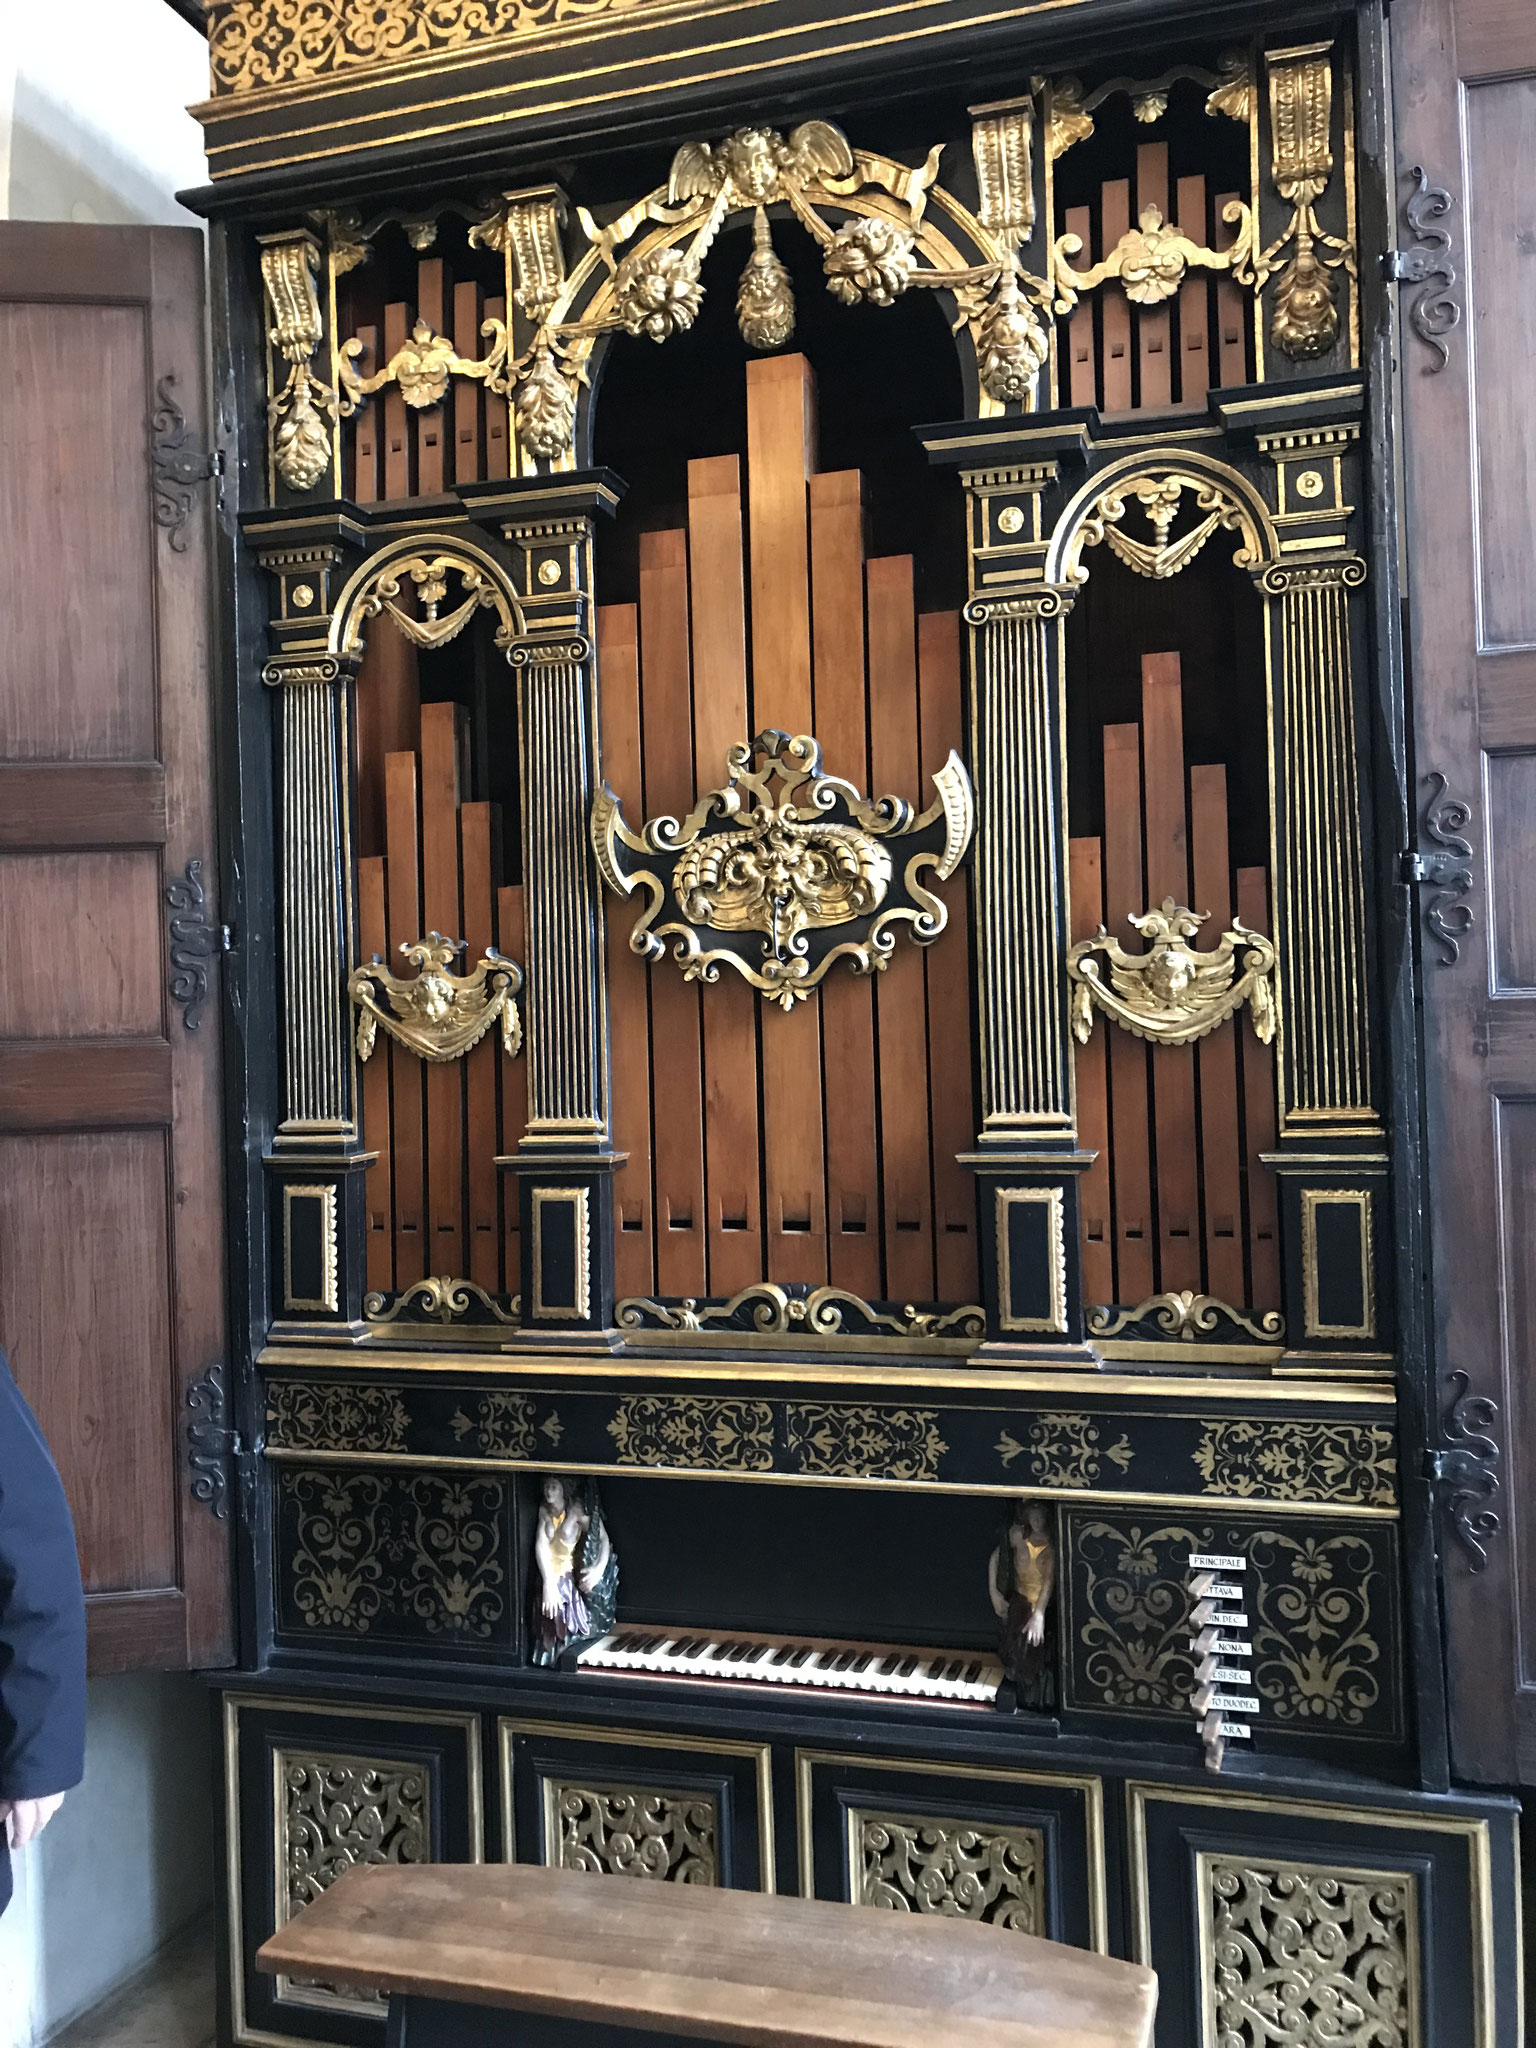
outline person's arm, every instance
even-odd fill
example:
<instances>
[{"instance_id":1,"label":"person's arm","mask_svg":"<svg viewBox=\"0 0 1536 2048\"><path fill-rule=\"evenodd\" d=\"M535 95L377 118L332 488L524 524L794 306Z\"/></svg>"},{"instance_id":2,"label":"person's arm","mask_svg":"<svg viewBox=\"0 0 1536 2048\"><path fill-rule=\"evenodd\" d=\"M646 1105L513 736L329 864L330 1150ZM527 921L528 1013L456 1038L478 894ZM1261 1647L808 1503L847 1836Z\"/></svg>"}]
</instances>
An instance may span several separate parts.
<instances>
[{"instance_id":1,"label":"person's arm","mask_svg":"<svg viewBox=\"0 0 1536 2048\"><path fill-rule=\"evenodd\" d=\"M44 1439L0 1352L0 1804L12 1846L21 1847L41 1830L64 1794L83 1776L86 1696L85 1608L72 1521L62 1485Z\"/></svg>"}]
</instances>

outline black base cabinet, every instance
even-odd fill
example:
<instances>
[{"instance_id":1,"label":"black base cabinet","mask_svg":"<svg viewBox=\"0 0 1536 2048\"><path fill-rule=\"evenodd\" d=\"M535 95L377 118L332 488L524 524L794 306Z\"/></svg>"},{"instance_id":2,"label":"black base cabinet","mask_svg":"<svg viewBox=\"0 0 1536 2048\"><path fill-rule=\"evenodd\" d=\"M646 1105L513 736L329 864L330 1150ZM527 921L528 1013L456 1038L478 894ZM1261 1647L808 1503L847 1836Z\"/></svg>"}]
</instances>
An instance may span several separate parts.
<instances>
[{"instance_id":1,"label":"black base cabinet","mask_svg":"<svg viewBox=\"0 0 1536 2048\"><path fill-rule=\"evenodd\" d=\"M216 1695L223 1728L232 2042L383 2044L385 2005L255 1971L259 1945L333 1875L328 1858L405 1862L498 1859L555 1865L604 1877L778 1890L891 1910L966 1915L1150 1964L1160 1975L1159 2048L1214 2048L1274 2042L1513 2048L1518 2038L1517 1808L1509 1800L1431 1796L1331 1774L1278 1771L1258 1757L1215 1778L1170 1751L1153 1763L981 1715L888 1717L880 1712L759 1716L691 1706L670 1713L643 1683L603 1699L555 1678L470 1692L347 1690L278 1672Z\"/></svg>"}]
</instances>

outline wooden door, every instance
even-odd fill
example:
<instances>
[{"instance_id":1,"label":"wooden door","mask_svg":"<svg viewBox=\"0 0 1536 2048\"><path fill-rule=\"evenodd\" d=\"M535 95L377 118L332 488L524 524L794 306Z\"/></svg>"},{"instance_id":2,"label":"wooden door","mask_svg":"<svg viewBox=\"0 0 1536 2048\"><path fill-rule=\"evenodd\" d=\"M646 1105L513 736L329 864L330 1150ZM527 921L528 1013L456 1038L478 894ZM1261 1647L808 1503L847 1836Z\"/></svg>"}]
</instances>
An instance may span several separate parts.
<instances>
[{"instance_id":1,"label":"wooden door","mask_svg":"<svg viewBox=\"0 0 1536 2048\"><path fill-rule=\"evenodd\" d=\"M1409 640L1418 786L1418 890L1423 967L1437 1380L1442 1438L1439 1491L1455 1768L1464 1776L1536 1782L1536 794L1536 241L1536 11L1527 0L1404 0L1391 11L1399 199L1401 388L1406 441Z\"/></svg>"},{"instance_id":2,"label":"wooden door","mask_svg":"<svg viewBox=\"0 0 1536 2048\"><path fill-rule=\"evenodd\" d=\"M188 1470L188 1394L223 1353L225 1306L219 1099L219 994L209 666L211 485L183 483L206 440L202 243L197 231L0 223L0 1195L0 1342L53 1447L73 1506L87 1591L92 1669L170 1668L229 1659L228 1539L216 1455Z\"/></svg>"}]
</instances>

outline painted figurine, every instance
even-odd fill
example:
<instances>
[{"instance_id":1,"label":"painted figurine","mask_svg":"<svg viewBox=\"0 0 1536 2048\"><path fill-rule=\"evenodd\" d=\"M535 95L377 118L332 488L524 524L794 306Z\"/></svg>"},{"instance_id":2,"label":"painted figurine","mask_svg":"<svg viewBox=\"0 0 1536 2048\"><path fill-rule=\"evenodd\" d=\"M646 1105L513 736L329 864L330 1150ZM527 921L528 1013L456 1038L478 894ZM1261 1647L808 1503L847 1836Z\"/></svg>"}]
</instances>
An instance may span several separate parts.
<instances>
[{"instance_id":1,"label":"painted figurine","mask_svg":"<svg viewBox=\"0 0 1536 2048\"><path fill-rule=\"evenodd\" d=\"M988 1593L1001 1625L1001 1657L1007 1677L1015 1685L1019 1705L1044 1709L1054 1706L1054 1677L1047 1637L1047 1623L1056 1577L1056 1551L1049 1510L1039 1501L1019 1500L1011 1522L988 1560Z\"/></svg>"},{"instance_id":2,"label":"painted figurine","mask_svg":"<svg viewBox=\"0 0 1536 2048\"><path fill-rule=\"evenodd\" d=\"M534 1543L536 1573L533 1662L542 1665L554 1665L569 1646L608 1633L614 1625L618 1572L616 1553L606 1530L595 1483L589 1482L585 1489L573 1488L556 1475L545 1478Z\"/></svg>"}]
</instances>

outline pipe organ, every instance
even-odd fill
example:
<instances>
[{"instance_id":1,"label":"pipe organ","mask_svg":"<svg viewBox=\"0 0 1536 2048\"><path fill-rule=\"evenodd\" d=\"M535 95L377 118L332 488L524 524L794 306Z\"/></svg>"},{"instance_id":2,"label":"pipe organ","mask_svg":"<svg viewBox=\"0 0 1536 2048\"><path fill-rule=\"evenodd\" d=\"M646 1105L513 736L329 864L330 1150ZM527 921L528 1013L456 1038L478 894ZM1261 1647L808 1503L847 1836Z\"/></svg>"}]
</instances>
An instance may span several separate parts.
<instances>
[{"instance_id":1,"label":"pipe organ","mask_svg":"<svg viewBox=\"0 0 1536 2048\"><path fill-rule=\"evenodd\" d=\"M252 949L277 983L275 1041L235 1043L240 1600L246 1669L223 1680L228 2039L382 2045L382 2007L253 1969L259 1943L351 1862L494 1858L982 1918L1154 1965L1164 2048L1515 2042L1514 1806L1447 1781L1416 1359L1406 1333L1401 1130L1415 1114L1393 1033L1394 608L1391 453L1375 426L1393 362L1383 313L1385 58L1377 9L1076 5L853 18L819 6L211 4L209 134L218 358L241 449L226 507L223 790ZM1236 1557L1245 1626L1226 1646L1195 1610L1192 1558ZM1253 1707L1241 1740L1199 1739L1205 1666Z\"/></svg>"}]
</instances>

